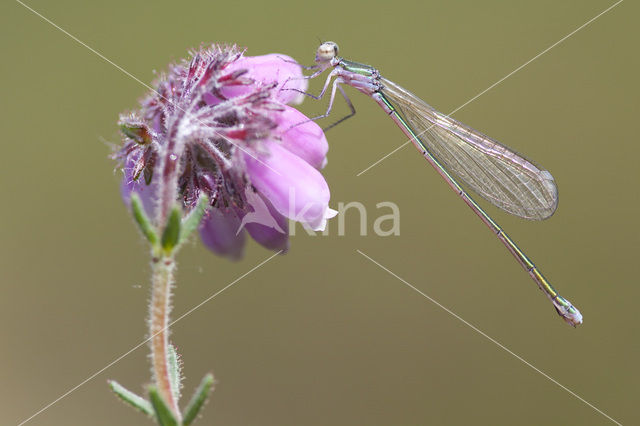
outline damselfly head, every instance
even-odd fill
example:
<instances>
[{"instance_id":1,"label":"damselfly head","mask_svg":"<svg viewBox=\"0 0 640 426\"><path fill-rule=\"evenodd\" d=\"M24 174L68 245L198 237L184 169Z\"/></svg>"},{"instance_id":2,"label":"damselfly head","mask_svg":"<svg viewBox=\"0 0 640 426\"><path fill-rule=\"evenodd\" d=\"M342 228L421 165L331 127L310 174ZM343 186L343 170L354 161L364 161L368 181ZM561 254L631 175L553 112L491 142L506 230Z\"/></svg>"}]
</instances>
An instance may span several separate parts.
<instances>
[{"instance_id":1,"label":"damselfly head","mask_svg":"<svg viewBox=\"0 0 640 426\"><path fill-rule=\"evenodd\" d=\"M326 63L330 61L338 55L338 45L333 42L329 41L321 44L317 49L315 61L318 63Z\"/></svg>"}]
</instances>

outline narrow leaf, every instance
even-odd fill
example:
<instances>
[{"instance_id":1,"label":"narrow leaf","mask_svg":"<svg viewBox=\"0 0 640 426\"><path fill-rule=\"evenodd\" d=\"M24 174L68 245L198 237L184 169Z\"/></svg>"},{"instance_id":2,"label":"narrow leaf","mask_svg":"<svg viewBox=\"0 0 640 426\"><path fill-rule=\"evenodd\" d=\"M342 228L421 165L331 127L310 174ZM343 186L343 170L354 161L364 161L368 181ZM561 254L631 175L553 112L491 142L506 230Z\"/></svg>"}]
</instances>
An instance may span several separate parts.
<instances>
[{"instance_id":1,"label":"narrow leaf","mask_svg":"<svg viewBox=\"0 0 640 426\"><path fill-rule=\"evenodd\" d=\"M143 234L153 246L157 245L158 241L158 236L154 226L152 224L145 212L141 201L138 195L135 192L131 194L131 202L132 212L135 220L139 226L141 231Z\"/></svg>"},{"instance_id":2,"label":"narrow leaf","mask_svg":"<svg viewBox=\"0 0 640 426\"><path fill-rule=\"evenodd\" d=\"M157 388L154 386L149 386L149 395L151 403L158 421L161 426L179 426L179 423L171 409L166 402L158 392Z\"/></svg>"},{"instance_id":3,"label":"narrow leaf","mask_svg":"<svg viewBox=\"0 0 640 426\"><path fill-rule=\"evenodd\" d=\"M167 252L171 252L172 250L178 243L181 231L181 210L179 206L174 206L170 214L165 228L162 237L162 245L163 249Z\"/></svg>"},{"instance_id":4,"label":"narrow leaf","mask_svg":"<svg viewBox=\"0 0 640 426\"><path fill-rule=\"evenodd\" d=\"M204 193L200 197L196 206L182 222L182 231L179 243L181 244L187 240L187 239L194 230L196 230L205 212L208 205L208 198Z\"/></svg>"},{"instance_id":5,"label":"narrow leaf","mask_svg":"<svg viewBox=\"0 0 640 426\"><path fill-rule=\"evenodd\" d=\"M183 425L187 426L191 425L198 415L202 407L206 401L214 382L214 378L212 374L208 373L202 380L184 411Z\"/></svg>"},{"instance_id":6,"label":"narrow leaf","mask_svg":"<svg viewBox=\"0 0 640 426\"><path fill-rule=\"evenodd\" d=\"M182 371L180 363L177 352L174 345L170 344L168 350L168 361L169 367L168 371L172 393L176 401L179 401L181 395L180 394L182 378Z\"/></svg>"},{"instance_id":7,"label":"narrow leaf","mask_svg":"<svg viewBox=\"0 0 640 426\"><path fill-rule=\"evenodd\" d=\"M143 413L149 416L153 416L154 412L150 402L130 391L125 388L118 383L114 381L110 380L108 383L112 391L122 400Z\"/></svg>"}]
</instances>

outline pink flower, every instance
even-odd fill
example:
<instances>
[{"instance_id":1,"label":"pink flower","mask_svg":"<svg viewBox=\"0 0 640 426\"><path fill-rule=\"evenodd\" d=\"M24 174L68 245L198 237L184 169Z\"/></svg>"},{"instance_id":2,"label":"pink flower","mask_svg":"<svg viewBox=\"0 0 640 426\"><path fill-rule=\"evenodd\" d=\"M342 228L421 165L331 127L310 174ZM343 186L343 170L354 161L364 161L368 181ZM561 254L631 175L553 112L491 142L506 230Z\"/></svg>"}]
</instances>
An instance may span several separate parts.
<instances>
[{"instance_id":1,"label":"pink flower","mask_svg":"<svg viewBox=\"0 0 640 426\"><path fill-rule=\"evenodd\" d=\"M293 107L285 106L283 111L282 111L274 117L278 127L281 145L292 153L303 159L312 166L318 169L324 168L327 162L326 156L328 151L328 143L321 128L313 121L308 121L309 119L303 114Z\"/></svg>"},{"instance_id":2,"label":"pink flower","mask_svg":"<svg viewBox=\"0 0 640 426\"><path fill-rule=\"evenodd\" d=\"M315 230L325 229L326 220L336 214L328 206L330 195L328 185L318 170L325 166L328 147L327 140L319 126L289 104L302 102L304 95L294 90L281 90L284 86L302 91L307 89L307 80L302 79L302 68L287 56L276 54L245 58L237 49L213 46L193 53L191 60L172 65L166 75L156 83L157 91L143 100L139 111L121 116L120 123L124 136L124 143L117 155L124 165L123 199L128 203L132 192L138 193L149 216L159 225L166 219L167 209L177 201L182 203L187 212L194 207L202 194L207 195L211 205L200 223L200 235L205 245L217 254L238 260L242 255L247 233L267 249L284 251L288 249L288 219L298 221Z\"/></svg>"},{"instance_id":3,"label":"pink flower","mask_svg":"<svg viewBox=\"0 0 640 426\"><path fill-rule=\"evenodd\" d=\"M243 256L246 237L244 232L236 234L236 230L240 227L241 220L236 212L232 209L210 209L205 220L202 221L200 229L201 238L206 247L218 255L226 256L233 260L239 260Z\"/></svg>"},{"instance_id":4,"label":"pink flower","mask_svg":"<svg viewBox=\"0 0 640 426\"><path fill-rule=\"evenodd\" d=\"M253 80L255 85L262 85L274 82L278 83L275 92L275 99L284 104L300 104L304 99L305 95L295 90L281 90L286 83L287 89L296 89L302 91L306 91L308 86L308 80L303 78L302 69L291 57L280 54L267 54L267 55L252 57L243 57L231 64L228 69L232 71L243 69L249 70L244 76ZM240 86L228 86L222 93L229 98L246 94L249 88Z\"/></svg>"},{"instance_id":5,"label":"pink flower","mask_svg":"<svg viewBox=\"0 0 640 426\"><path fill-rule=\"evenodd\" d=\"M335 216L335 212L328 208L330 193L328 186L322 175L302 158L296 155L275 141L266 141L267 153L255 158L245 154L246 170L251 182L260 193L271 202L277 212L289 218L300 222L315 230L324 230L327 219Z\"/></svg>"}]
</instances>

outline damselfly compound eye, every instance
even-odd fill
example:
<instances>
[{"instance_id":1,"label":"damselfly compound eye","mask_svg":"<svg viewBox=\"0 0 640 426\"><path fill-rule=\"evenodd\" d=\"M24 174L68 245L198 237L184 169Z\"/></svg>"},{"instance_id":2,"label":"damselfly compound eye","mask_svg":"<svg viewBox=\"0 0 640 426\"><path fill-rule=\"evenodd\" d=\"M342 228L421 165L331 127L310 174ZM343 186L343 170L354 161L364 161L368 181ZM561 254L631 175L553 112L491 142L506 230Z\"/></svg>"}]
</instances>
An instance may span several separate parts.
<instances>
[{"instance_id":1,"label":"damselfly compound eye","mask_svg":"<svg viewBox=\"0 0 640 426\"><path fill-rule=\"evenodd\" d=\"M329 41L321 44L318 48L316 54L316 62L320 62L320 63L329 61L338 55L338 44Z\"/></svg>"}]
</instances>

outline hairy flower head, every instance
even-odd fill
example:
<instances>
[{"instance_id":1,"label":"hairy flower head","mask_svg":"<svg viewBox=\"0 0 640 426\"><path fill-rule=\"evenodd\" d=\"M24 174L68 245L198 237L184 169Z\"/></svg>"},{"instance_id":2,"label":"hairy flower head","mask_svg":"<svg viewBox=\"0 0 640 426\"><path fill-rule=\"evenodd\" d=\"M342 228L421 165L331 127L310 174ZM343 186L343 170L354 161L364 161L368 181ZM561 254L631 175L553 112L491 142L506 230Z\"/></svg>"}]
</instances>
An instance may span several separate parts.
<instances>
[{"instance_id":1,"label":"hairy flower head","mask_svg":"<svg viewBox=\"0 0 640 426\"><path fill-rule=\"evenodd\" d=\"M146 212L158 226L162 226L177 201L187 213L195 207L202 194L211 202L200 226L201 237L206 246L216 253L236 259L242 255L246 232L265 247L275 250L286 250L288 246L288 218L299 221L315 230L323 229L327 219L336 213L328 207L330 193L326 182L318 170L326 164L327 142L322 130L299 111L288 105L300 102L306 89L300 66L289 57L274 54L256 57L245 57L238 48L213 45L190 53L192 58L172 65L155 83L155 90L142 100L138 110L121 115L119 122L124 142L115 156L122 162L124 172L123 197L127 203L132 192L136 192L142 201Z\"/></svg>"}]
</instances>

